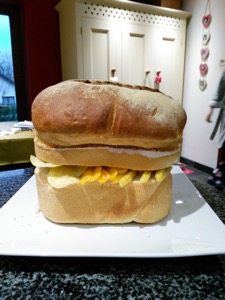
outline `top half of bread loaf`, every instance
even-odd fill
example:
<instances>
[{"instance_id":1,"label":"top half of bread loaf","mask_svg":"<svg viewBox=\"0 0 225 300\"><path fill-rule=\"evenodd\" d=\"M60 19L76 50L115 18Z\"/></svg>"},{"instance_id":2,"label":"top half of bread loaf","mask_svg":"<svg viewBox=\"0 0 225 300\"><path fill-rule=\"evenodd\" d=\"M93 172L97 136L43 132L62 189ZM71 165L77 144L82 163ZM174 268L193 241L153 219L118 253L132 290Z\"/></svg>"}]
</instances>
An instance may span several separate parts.
<instances>
[{"instance_id":1,"label":"top half of bread loaf","mask_svg":"<svg viewBox=\"0 0 225 300\"><path fill-rule=\"evenodd\" d=\"M138 146L135 141L143 139L146 140L176 140L180 139L186 120L186 114L179 102L157 91L143 87L133 86L127 86L116 83L100 81L68 80L47 88L37 95L32 105L32 119L35 129L41 138L46 138L45 143L51 136L66 135L73 137L77 137L77 142L73 140L73 145L86 144L94 144L98 143L98 138L107 137L111 140L119 141L120 138L125 140L129 139L134 140L130 146ZM64 140L61 144L57 140L58 146L67 146ZM86 136L85 137L82 143L82 136ZM54 144L53 138L51 143Z\"/></svg>"}]
</instances>

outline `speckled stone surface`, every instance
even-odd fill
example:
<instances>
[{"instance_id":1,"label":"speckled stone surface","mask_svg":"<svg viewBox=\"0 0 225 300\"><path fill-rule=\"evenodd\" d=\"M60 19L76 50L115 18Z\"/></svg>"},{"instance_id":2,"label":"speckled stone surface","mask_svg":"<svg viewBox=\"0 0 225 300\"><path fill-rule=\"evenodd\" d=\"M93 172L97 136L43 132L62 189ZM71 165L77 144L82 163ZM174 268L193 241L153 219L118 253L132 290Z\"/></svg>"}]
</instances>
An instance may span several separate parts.
<instances>
[{"instance_id":1,"label":"speckled stone surface","mask_svg":"<svg viewBox=\"0 0 225 300\"><path fill-rule=\"evenodd\" d=\"M162 259L100 258L61 258L0 256L0 300L25 299L91 299L156 299L225 299L225 256L221 255L211 256ZM0 206L7 202L12 196L33 174L33 168L0 172ZM220 192L205 184L192 180L195 186L224 223L225 221L225 192Z\"/></svg>"},{"instance_id":2,"label":"speckled stone surface","mask_svg":"<svg viewBox=\"0 0 225 300\"><path fill-rule=\"evenodd\" d=\"M191 180L192 182L207 202L216 213L221 220L225 223L225 187L223 191L219 191L217 190L212 186L210 186L206 184L201 183L195 180Z\"/></svg>"}]
</instances>

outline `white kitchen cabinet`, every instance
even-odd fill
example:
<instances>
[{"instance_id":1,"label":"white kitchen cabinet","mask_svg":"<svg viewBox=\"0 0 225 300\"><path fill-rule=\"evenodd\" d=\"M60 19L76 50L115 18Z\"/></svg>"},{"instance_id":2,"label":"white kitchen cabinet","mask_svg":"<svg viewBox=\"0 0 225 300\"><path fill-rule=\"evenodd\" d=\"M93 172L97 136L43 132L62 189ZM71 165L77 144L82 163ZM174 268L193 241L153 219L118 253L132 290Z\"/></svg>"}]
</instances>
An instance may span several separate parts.
<instances>
[{"instance_id":1,"label":"white kitchen cabinet","mask_svg":"<svg viewBox=\"0 0 225 300\"><path fill-rule=\"evenodd\" d=\"M83 79L110 80L113 74L121 83L130 84L145 85L153 88L156 87L154 81L157 69L161 70L162 81L158 87L160 91L177 99L182 102L185 49L186 31L186 21L190 14L185 12L126 1L127 2L106 0L85 1L81 0L62 0L56 7L59 13L60 21L61 54L62 68L62 74L63 80L72 78Z\"/></svg>"},{"instance_id":2,"label":"white kitchen cabinet","mask_svg":"<svg viewBox=\"0 0 225 300\"><path fill-rule=\"evenodd\" d=\"M119 33L121 29L113 22L99 19L82 18L82 35L83 54L82 58L83 64L83 78L104 80L108 80L111 76L111 70L115 68L115 72L120 78L121 68L121 37ZM78 74L79 79L80 78L80 74Z\"/></svg>"}]
</instances>

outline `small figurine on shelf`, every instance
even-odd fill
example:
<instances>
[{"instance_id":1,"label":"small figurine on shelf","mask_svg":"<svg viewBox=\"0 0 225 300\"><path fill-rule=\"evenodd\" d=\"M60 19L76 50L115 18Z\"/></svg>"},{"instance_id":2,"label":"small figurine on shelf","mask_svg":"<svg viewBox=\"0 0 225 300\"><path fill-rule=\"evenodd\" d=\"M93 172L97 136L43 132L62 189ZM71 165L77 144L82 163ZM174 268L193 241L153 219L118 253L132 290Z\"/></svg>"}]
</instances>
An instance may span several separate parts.
<instances>
[{"instance_id":1,"label":"small figurine on shelf","mask_svg":"<svg viewBox=\"0 0 225 300\"><path fill-rule=\"evenodd\" d=\"M162 78L160 74L161 74L161 70L157 70L156 72L155 83L159 84L160 83L161 83Z\"/></svg>"},{"instance_id":2,"label":"small figurine on shelf","mask_svg":"<svg viewBox=\"0 0 225 300\"><path fill-rule=\"evenodd\" d=\"M117 82L118 81L118 77L116 75L116 69L112 68L114 69L111 69L111 74L110 81Z\"/></svg>"},{"instance_id":3,"label":"small figurine on shelf","mask_svg":"<svg viewBox=\"0 0 225 300\"><path fill-rule=\"evenodd\" d=\"M155 89L159 89L159 84L161 83L162 79L161 74L161 70L158 69L156 72L156 75L154 83L155 82L154 88L155 86Z\"/></svg>"}]
</instances>

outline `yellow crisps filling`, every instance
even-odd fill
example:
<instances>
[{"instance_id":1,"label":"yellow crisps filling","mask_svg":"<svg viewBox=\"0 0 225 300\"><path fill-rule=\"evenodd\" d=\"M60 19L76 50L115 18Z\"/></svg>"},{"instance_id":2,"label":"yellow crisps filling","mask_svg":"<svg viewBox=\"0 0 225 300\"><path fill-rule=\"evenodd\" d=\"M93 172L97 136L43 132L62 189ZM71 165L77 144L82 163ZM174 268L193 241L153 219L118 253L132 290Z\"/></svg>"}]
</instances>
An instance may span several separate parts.
<instances>
[{"instance_id":1,"label":"yellow crisps filling","mask_svg":"<svg viewBox=\"0 0 225 300\"><path fill-rule=\"evenodd\" d=\"M110 180L111 177L109 173L103 168L102 169L102 170L100 178L98 180L99 183L104 183L109 180Z\"/></svg>"},{"instance_id":2,"label":"yellow crisps filling","mask_svg":"<svg viewBox=\"0 0 225 300\"><path fill-rule=\"evenodd\" d=\"M149 178L150 180L151 175L151 171L144 171L141 176L140 178L140 182L144 183L148 182Z\"/></svg>"},{"instance_id":3,"label":"yellow crisps filling","mask_svg":"<svg viewBox=\"0 0 225 300\"><path fill-rule=\"evenodd\" d=\"M45 162L41 160L34 156L31 156L31 163L36 167L45 168L49 168L48 175L48 181L51 186L55 188L62 188L80 182L78 183L84 184L94 182L104 183L108 181L123 187L130 183L134 179L138 180L142 183L146 183L150 180L154 180L158 182L162 181L165 178L167 169L161 169L154 171L138 171L120 168L107 167L101 166L92 167L78 166L61 166L56 164Z\"/></svg>"},{"instance_id":4,"label":"yellow crisps filling","mask_svg":"<svg viewBox=\"0 0 225 300\"><path fill-rule=\"evenodd\" d=\"M138 171L133 171L129 170L131 171L127 171L122 177L119 181L119 183L120 187L124 187L125 186L132 181L135 176L136 176L137 172Z\"/></svg>"},{"instance_id":5,"label":"yellow crisps filling","mask_svg":"<svg viewBox=\"0 0 225 300\"><path fill-rule=\"evenodd\" d=\"M165 169L159 169L161 170L157 170L155 174L156 181L160 181L164 179L165 175Z\"/></svg>"},{"instance_id":6,"label":"yellow crisps filling","mask_svg":"<svg viewBox=\"0 0 225 300\"><path fill-rule=\"evenodd\" d=\"M47 179L49 184L53 187L56 188L62 188L70 185L75 184L79 182L79 180L78 178L74 176L74 173L73 168L65 166L62 166L58 167L50 168Z\"/></svg>"}]
</instances>

